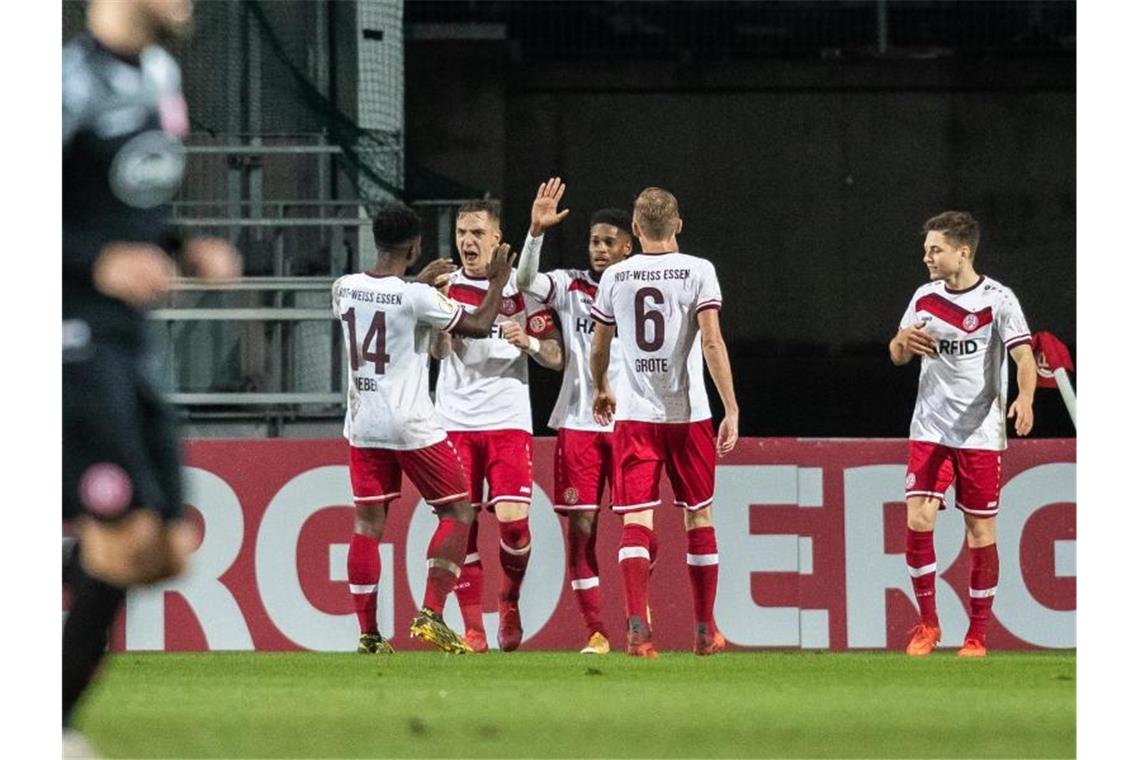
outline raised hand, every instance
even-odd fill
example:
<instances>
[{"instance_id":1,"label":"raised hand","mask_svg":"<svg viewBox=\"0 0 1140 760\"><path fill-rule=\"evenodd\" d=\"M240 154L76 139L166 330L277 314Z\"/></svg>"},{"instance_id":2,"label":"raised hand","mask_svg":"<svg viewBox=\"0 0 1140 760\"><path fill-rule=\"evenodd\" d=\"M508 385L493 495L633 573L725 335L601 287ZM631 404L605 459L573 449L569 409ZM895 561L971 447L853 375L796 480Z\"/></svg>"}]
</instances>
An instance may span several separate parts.
<instances>
[{"instance_id":1,"label":"raised hand","mask_svg":"<svg viewBox=\"0 0 1140 760\"><path fill-rule=\"evenodd\" d=\"M486 275L491 282L501 289L509 280L511 271L518 254L512 254L508 244L504 243L499 245L493 253L492 258L486 269Z\"/></svg>"},{"instance_id":2,"label":"raised hand","mask_svg":"<svg viewBox=\"0 0 1140 760\"><path fill-rule=\"evenodd\" d=\"M440 258L430 262L423 267L417 276L417 281L435 287L439 287L445 283L445 279L448 275L456 270L456 266L450 259Z\"/></svg>"},{"instance_id":3,"label":"raised hand","mask_svg":"<svg viewBox=\"0 0 1140 760\"><path fill-rule=\"evenodd\" d=\"M558 205L567 187L558 177L554 177L541 184L532 205L532 215L530 233L534 238L542 234L549 228L557 225L569 214L569 210L558 211Z\"/></svg>"}]
</instances>

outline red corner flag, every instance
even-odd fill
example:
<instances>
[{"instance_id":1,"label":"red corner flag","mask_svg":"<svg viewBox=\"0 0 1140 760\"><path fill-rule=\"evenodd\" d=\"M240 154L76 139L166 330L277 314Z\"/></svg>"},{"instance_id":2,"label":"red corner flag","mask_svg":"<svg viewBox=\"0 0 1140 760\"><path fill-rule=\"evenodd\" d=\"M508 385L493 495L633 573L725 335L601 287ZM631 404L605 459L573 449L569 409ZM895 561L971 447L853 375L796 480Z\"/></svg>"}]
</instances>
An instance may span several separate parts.
<instances>
[{"instance_id":1,"label":"red corner flag","mask_svg":"<svg viewBox=\"0 0 1140 760\"><path fill-rule=\"evenodd\" d=\"M1048 332L1039 332L1032 335L1031 343L1037 366L1038 386L1058 389L1075 427L1076 423L1076 398L1068 373L1075 371L1070 352L1064 343Z\"/></svg>"},{"instance_id":2,"label":"red corner flag","mask_svg":"<svg viewBox=\"0 0 1140 760\"><path fill-rule=\"evenodd\" d=\"M1037 332L1032 335L1032 349L1037 363L1038 383L1039 387L1054 388L1058 387L1055 371L1060 368L1070 373L1074 371L1074 367L1069 350L1064 343L1049 332Z\"/></svg>"}]
</instances>

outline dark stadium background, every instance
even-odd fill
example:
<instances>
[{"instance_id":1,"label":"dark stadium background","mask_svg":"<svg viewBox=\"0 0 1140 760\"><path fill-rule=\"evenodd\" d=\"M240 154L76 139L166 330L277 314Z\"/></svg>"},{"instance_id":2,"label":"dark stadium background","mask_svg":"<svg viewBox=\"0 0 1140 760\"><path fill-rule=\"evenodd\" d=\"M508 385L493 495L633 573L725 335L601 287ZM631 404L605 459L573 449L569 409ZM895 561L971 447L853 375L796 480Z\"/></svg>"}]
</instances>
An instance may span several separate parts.
<instances>
[{"instance_id":1,"label":"dark stadium background","mask_svg":"<svg viewBox=\"0 0 1140 760\"><path fill-rule=\"evenodd\" d=\"M642 186L659 185L676 192L684 219L683 250L715 261L724 294L723 321L742 410L741 433L758 436L907 436L918 366L891 367L885 347L914 288L925 281L920 230L924 219L947 208L971 210L983 225L978 268L1016 290L1033 330L1050 330L1076 350L1076 4L1071 2L409 2L403 8L405 82L402 187L391 188L408 202L492 195L504 199L506 240L520 246L528 223L530 203L539 181L557 174L568 183L568 221L547 236L543 267L582 265L589 213L603 206L629 207ZM261 40L257 85L272 95L258 123L265 131L344 134L362 87L347 64L360 45L381 44L387 29L356 39L338 22L356 3L332 3L317 17L312 2L199 3L199 35L181 51L194 130L212 136L229 124L250 128L250 106L218 97L225 36L241 33ZM1038 392L1036 436L1072 436L1072 425L1055 390ZM301 235L289 241L287 272L328 272L327 249ZM536 432L543 432L560 377L531 363ZM342 201L356 197L367 160L345 151L329 195ZM274 272L265 242L243 229L237 237L252 275ZM285 179L266 176L266 195L293 195L313 180L299 169ZM64 3L64 37L78 29L83 6ZM315 63L307 39L321 33L328 60ZM313 71L324 77L323 101L303 85ZM337 435L336 413L330 411L312 431ZM203 389L257 387L245 377ZM212 410L198 406L190 417L203 430ZM187 192L206 192L209 184L191 172ZM429 222L425 246L432 251L438 235Z\"/></svg>"}]
</instances>

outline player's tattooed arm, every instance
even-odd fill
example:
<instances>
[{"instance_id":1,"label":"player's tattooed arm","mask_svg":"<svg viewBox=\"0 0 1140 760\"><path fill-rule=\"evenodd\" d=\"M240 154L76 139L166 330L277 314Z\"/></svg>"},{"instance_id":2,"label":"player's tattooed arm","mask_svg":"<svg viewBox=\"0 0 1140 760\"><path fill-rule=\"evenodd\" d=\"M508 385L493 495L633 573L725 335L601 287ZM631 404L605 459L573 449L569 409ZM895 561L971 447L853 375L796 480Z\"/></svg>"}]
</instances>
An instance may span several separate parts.
<instances>
[{"instance_id":1,"label":"player's tattooed arm","mask_svg":"<svg viewBox=\"0 0 1140 760\"><path fill-rule=\"evenodd\" d=\"M697 313L700 328L703 354L710 373L724 406L725 416L720 425L716 443L718 456L723 457L735 447L739 433L739 409L735 395L734 386L729 358L720 327L719 312L715 309L706 309Z\"/></svg>"},{"instance_id":2,"label":"player's tattooed arm","mask_svg":"<svg viewBox=\"0 0 1140 760\"><path fill-rule=\"evenodd\" d=\"M551 331L549 336L541 339L527 334L521 326L513 322L509 322L502 325L503 336L508 342L532 356L539 364L549 369L559 371L563 369L564 360L561 333L556 329Z\"/></svg>"},{"instance_id":3,"label":"player's tattooed arm","mask_svg":"<svg viewBox=\"0 0 1140 760\"><path fill-rule=\"evenodd\" d=\"M915 355L926 356L934 355L935 340L924 330L926 322L921 321L913 325L900 329L889 345L890 358L893 364L901 366L909 362Z\"/></svg>"},{"instance_id":4,"label":"player's tattooed arm","mask_svg":"<svg viewBox=\"0 0 1140 760\"><path fill-rule=\"evenodd\" d=\"M594 419L598 424L607 425L612 421L616 407L616 400L608 382L608 371L610 360L610 350L615 331L615 326L597 322L591 347L590 362L591 374L595 389L593 412Z\"/></svg>"},{"instance_id":5,"label":"player's tattooed arm","mask_svg":"<svg viewBox=\"0 0 1140 760\"><path fill-rule=\"evenodd\" d=\"M1014 347L1010 353L1017 366L1018 397L1011 403L1007 417L1014 420L1015 433L1020 436L1028 435L1033 426L1034 418L1032 406L1037 382L1037 364L1030 345L1022 345Z\"/></svg>"},{"instance_id":6,"label":"player's tattooed arm","mask_svg":"<svg viewBox=\"0 0 1140 760\"><path fill-rule=\"evenodd\" d=\"M451 332L456 335L468 337L483 338L489 336L501 303L503 289L507 284L516 256L510 253L510 245L500 244L492 255L492 259L487 268L487 276L489 280L489 286L479 306L472 312L465 313Z\"/></svg>"}]
</instances>

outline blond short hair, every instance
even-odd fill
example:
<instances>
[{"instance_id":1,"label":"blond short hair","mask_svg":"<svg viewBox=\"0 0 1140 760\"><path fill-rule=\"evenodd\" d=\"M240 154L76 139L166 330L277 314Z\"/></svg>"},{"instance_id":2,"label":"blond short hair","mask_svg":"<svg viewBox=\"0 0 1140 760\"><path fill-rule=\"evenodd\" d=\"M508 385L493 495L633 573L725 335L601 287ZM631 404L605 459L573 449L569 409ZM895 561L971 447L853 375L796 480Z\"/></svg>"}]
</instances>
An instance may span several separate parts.
<instances>
[{"instance_id":1,"label":"blond short hair","mask_svg":"<svg viewBox=\"0 0 1140 760\"><path fill-rule=\"evenodd\" d=\"M634 220L643 235L650 240L665 240L676 232L676 223L680 220L678 202L674 195L666 190L656 187L648 187L641 192L636 200L634 210Z\"/></svg>"}]
</instances>

